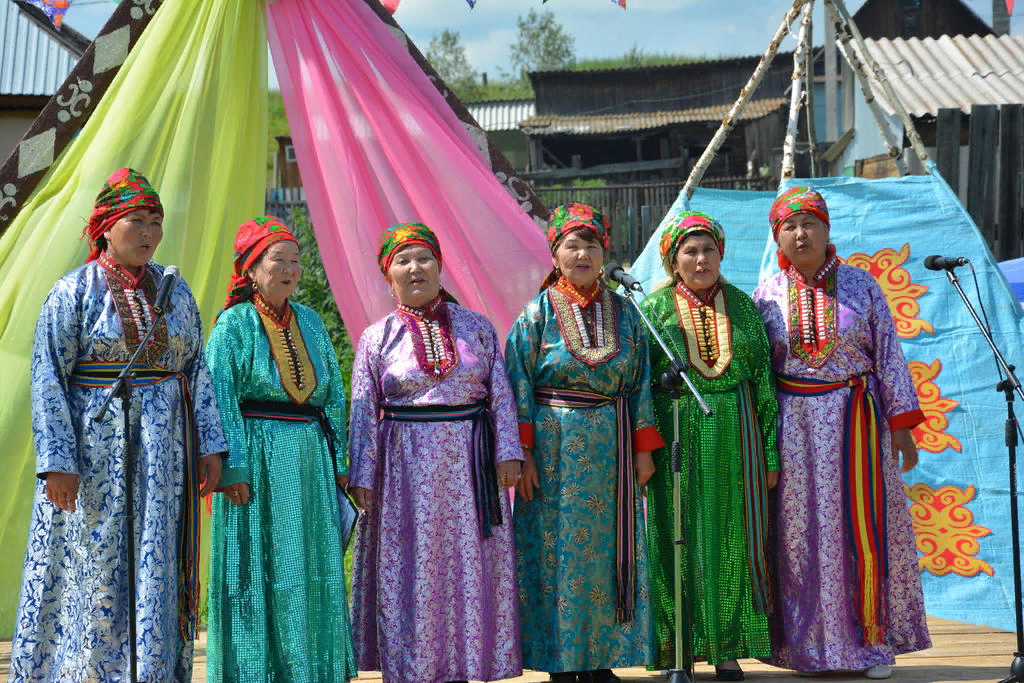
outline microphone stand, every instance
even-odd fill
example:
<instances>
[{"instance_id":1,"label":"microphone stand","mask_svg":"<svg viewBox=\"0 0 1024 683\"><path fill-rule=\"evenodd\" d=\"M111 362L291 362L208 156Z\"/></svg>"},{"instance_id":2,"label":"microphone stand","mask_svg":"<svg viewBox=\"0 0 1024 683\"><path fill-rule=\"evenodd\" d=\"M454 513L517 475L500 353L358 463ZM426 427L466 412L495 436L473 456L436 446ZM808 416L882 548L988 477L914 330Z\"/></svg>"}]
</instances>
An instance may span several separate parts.
<instances>
[{"instance_id":1,"label":"microphone stand","mask_svg":"<svg viewBox=\"0 0 1024 683\"><path fill-rule=\"evenodd\" d=\"M127 579L129 591L129 608L128 623L130 683L137 683L137 636L136 613L137 606L136 585L135 516L134 494L135 482L135 445L130 433L130 407L135 376L133 371L138 359L146 348L159 322L167 312L164 306L159 311L155 309L152 324L130 360L120 372L107 397L92 420L98 423L102 421L114 397L120 398L123 416L126 508L125 517L125 532L127 539Z\"/></svg>"},{"instance_id":2,"label":"microphone stand","mask_svg":"<svg viewBox=\"0 0 1024 683\"><path fill-rule=\"evenodd\" d=\"M986 327L963 291L958 278L951 267L947 267L946 272L947 277L958 293L994 354L998 366L1007 377L996 386L996 391L1004 394L1007 408L1007 417L1005 425L1005 441L1008 451L1010 486L1010 510L1013 557L1015 605L1016 649L1009 673L1000 683L1024 683L1024 620L1022 616L1022 587L1017 489L1017 464L1016 459L1017 433L1017 422L1014 410L1015 393L1024 400L1024 394L1021 384L1014 371L1015 367L1007 364Z\"/></svg>"},{"instance_id":3,"label":"microphone stand","mask_svg":"<svg viewBox=\"0 0 1024 683\"><path fill-rule=\"evenodd\" d=\"M683 600L682 559L682 548L687 542L681 514L681 484L682 462L680 435L679 403L684 383L697 402L700 409L707 417L713 413L686 373L689 365L669 348L653 324L633 297L633 289L624 286L625 297L639 314L650 333L670 361L671 371L664 373L659 382L662 387L670 392L673 406L673 441L671 447L671 465L673 482L674 568L675 610L675 668L669 672L668 683L690 683L693 679L693 659L691 651L692 640L691 636L692 622L688 602ZM643 291L637 283L637 290ZM684 631L687 635L684 644Z\"/></svg>"}]
</instances>

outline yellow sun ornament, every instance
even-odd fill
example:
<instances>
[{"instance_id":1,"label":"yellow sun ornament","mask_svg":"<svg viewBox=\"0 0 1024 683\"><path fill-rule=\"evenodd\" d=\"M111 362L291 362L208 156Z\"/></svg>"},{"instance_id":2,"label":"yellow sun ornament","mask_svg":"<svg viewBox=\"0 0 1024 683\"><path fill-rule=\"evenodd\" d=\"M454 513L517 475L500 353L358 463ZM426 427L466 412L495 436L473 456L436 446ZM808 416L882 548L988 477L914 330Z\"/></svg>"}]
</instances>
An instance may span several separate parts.
<instances>
[{"instance_id":1,"label":"yellow sun ornament","mask_svg":"<svg viewBox=\"0 0 1024 683\"><path fill-rule=\"evenodd\" d=\"M904 483L906 494L913 502L910 508L916 540L916 549L924 555L919 560L920 569L936 576L943 576L953 573L963 577L971 577L981 573L993 576L995 572L989 563L975 557L980 550L979 539L990 534L990 529L974 524L974 515L965 505L975 497L975 488L972 484L963 490L951 485L943 486L936 490L921 482L910 487Z\"/></svg>"}]
</instances>

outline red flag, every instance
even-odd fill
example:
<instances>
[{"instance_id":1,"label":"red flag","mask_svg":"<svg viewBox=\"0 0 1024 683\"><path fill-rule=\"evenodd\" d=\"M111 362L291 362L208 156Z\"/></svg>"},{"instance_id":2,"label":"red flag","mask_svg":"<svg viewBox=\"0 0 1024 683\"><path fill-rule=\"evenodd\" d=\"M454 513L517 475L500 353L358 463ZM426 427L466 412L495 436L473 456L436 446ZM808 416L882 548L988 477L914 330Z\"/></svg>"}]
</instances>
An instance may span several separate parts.
<instances>
[{"instance_id":1,"label":"red flag","mask_svg":"<svg viewBox=\"0 0 1024 683\"><path fill-rule=\"evenodd\" d=\"M400 0L382 0L383 5L389 13L389 14L394 15L395 11L396 11L399 4ZM1013 0L1008 0L1011 2Z\"/></svg>"},{"instance_id":2,"label":"red flag","mask_svg":"<svg viewBox=\"0 0 1024 683\"><path fill-rule=\"evenodd\" d=\"M1012 16L1014 4L1015 0L1006 0L1006 3L1008 14Z\"/></svg>"}]
</instances>

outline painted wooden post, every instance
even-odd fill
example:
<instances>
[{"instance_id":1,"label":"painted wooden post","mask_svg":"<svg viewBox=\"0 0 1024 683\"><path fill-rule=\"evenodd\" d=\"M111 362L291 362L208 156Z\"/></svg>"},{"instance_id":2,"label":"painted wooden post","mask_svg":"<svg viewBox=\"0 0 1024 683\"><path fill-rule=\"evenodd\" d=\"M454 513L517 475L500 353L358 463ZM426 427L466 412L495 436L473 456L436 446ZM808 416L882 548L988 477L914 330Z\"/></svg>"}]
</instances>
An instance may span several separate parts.
<instances>
[{"instance_id":1,"label":"painted wooden post","mask_svg":"<svg viewBox=\"0 0 1024 683\"><path fill-rule=\"evenodd\" d=\"M690 199L711 162L724 141L735 125L736 118L745 108L751 97L763 79L780 46L781 42L789 32L791 25L807 0L793 0L793 5L787 13L746 85L741 90L737 99L710 142L692 169L683 188L686 197Z\"/></svg>"},{"instance_id":2,"label":"painted wooden post","mask_svg":"<svg viewBox=\"0 0 1024 683\"><path fill-rule=\"evenodd\" d=\"M997 235L995 255L1001 261L1021 256L1022 237L1021 204L1021 180L1024 175L1024 111L1023 104L1008 104L1000 106L999 117L999 202L997 210Z\"/></svg>"},{"instance_id":3,"label":"painted wooden post","mask_svg":"<svg viewBox=\"0 0 1024 683\"><path fill-rule=\"evenodd\" d=\"M962 120L962 111L958 108L940 108L938 112L936 127L936 168L955 193L959 196L960 189L960 155Z\"/></svg>"},{"instance_id":4,"label":"painted wooden post","mask_svg":"<svg viewBox=\"0 0 1024 683\"><path fill-rule=\"evenodd\" d=\"M781 179L786 180L795 177L795 150L797 139L800 109L803 102L807 48L809 40L811 19L813 8L814 0L810 0L804 7L797 39L797 46L794 52L794 67L792 76L790 108L786 134L783 147L783 157L781 169Z\"/></svg>"},{"instance_id":5,"label":"painted wooden post","mask_svg":"<svg viewBox=\"0 0 1024 683\"><path fill-rule=\"evenodd\" d=\"M999 111L997 105L971 105L970 142L968 165L968 183L966 208L984 236L990 248L994 249L995 235L995 218L994 203L991 198L996 162Z\"/></svg>"}]
</instances>

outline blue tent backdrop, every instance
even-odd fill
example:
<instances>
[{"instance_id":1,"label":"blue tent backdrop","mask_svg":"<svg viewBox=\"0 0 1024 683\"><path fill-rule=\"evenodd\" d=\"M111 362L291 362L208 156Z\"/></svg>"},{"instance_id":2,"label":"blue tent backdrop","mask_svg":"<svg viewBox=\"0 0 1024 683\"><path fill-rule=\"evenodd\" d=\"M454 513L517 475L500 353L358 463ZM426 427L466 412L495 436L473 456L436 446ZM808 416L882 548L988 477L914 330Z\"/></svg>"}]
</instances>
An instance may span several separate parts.
<instances>
[{"instance_id":1,"label":"blue tent backdrop","mask_svg":"<svg viewBox=\"0 0 1024 683\"><path fill-rule=\"evenodd\" d=\"M905 476L921 561L927 612L934 616L1012 630L1014 597L1007 452L1004 442L1005 400L995 389L999 378L991 352L944 273L924 269L923 260L929 254L969 257L974 265L994 337L1008 362L1024 369L1024 311L974 223L933 165L931 175L869 180L851 177L791 180L786 186L810 185L822 193L830 209L831 237L841 257L874 273L887 294L928 421L926 429L914 430L920 449L920 465ZM701 210L721 220L727 237L723 276L749 294L760 279L777 270L775 249L766 220L776 193L698 189L689 202L681 195L670 211ZM665 277L657 250L664 220L631 268L648 292ZM958 268L963 285L977 305L970 267Z\"/></svg>"}]
</instances>

